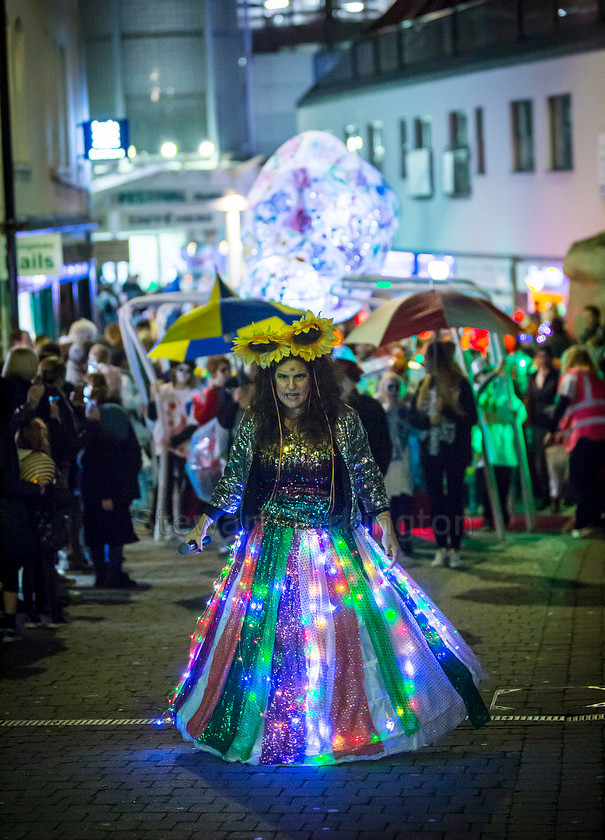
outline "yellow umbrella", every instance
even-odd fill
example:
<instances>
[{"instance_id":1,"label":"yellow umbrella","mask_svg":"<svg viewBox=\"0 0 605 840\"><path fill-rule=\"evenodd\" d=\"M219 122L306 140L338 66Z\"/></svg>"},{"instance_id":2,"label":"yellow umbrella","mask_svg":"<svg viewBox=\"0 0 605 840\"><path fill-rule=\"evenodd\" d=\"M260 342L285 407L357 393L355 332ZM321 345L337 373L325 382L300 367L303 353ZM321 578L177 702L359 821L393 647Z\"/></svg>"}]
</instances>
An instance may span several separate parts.
<instances>
[{"instance_id":1,"label":"yellow umbrella","mask_svg":"<svg viewBox=\"0 0 605 840\"><path fill-rule=\"evenodd\" d=\"M233 297L233 298L216 298L207 304L181 316L167 331L164 337L149 353L149 358L165 358L177 361L194 360L199 357L231 352L233 338L238 331L256 322L277 324L281 327L284 323L290 324L303 316L304 312L277 302Z\"/></svg>"}]
</instances>

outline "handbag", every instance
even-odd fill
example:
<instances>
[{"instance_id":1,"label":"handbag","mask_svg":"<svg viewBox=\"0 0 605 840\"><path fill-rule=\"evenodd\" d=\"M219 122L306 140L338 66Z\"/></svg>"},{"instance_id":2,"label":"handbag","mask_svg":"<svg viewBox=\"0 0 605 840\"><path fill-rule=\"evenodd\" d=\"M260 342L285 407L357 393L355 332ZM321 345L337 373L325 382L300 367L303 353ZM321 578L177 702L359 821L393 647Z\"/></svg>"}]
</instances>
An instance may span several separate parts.
<instances>
[{"instance_id":1,"label":"handbag","mask_svg":"<svg viewBox=\"0 0 605 840\"><path fill-rule=\"evenodd\" d=\"M43 501L34 515L34 535L38 547L47 551L57 551L63 548L69 541L70 532L69 527L69 514L59 506L55 500Z\"/></svg>"}]
</instances>

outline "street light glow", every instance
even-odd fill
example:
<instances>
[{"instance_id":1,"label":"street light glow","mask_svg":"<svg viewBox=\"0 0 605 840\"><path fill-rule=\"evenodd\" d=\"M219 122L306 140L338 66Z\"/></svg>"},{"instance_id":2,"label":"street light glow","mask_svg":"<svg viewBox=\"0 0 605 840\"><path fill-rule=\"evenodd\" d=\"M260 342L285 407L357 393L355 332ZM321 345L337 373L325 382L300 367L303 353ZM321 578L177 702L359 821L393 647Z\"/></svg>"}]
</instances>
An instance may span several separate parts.
<instances>
[{"instance_id":1,"label":"street light glow","mask_svg":"<svg viewBox=\"0 0 605 840\"><path fill-rule=\"evenodd\" d=\"M209 158L213 156L216 148L214 142L207 140L201 142L198 148L198 152L201 157L205 158Z\"/></svg>"},{"instance_id":2,"label":"street light glow","mask_svg":"<svg viewBox=\"0 0 605 840\"><path fill-rule=\"evenodd\" d=\"M289 0L265 0L264 7L269 11L279 10L287 8L289 4Z\"/></svg>"},{"instance_id":3,"label":"street light glow","mask_svg":"<svg viewBox=\"0 0 605 840\"><path fill-rule=\"evenodd\" d=\"M178 150L176 144L170 141L167 141L162 144L160 151L161 155L166 158L172 158L176 156Z\"/></svg>"},{"instance_id":4,"label":"street light glow","mask_svg":"<svg viewBox=\"0 0 605 840\"><path fill-rule=\"evenodd\" d=\"M427 267L427 272L430 278L434 280L444 280L448 278L450 273L450 265L445 260L433 259L428 262Z\"/></svg>"}]
</instances>

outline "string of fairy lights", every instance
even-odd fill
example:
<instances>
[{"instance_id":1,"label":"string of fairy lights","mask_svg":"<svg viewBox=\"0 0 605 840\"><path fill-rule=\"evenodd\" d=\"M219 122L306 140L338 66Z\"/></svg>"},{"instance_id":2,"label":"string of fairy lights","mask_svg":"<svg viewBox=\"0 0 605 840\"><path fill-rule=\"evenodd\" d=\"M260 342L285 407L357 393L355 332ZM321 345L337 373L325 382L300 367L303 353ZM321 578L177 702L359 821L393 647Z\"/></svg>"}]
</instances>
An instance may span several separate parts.
<instances>
[{"instance_id":1,"label":"string of fairy lights","mask_svg":"<svg viewBox=\"0 0 605 840\"><path fill-rule=\"evenodd\" d=\"M397 639L395 650L402 652L402 641L409 632L403 612L409 610L434 656L443 663L453 661L459 648L457 633L435 606L399 567L387 568L377 549L373 557L368 533L368 555L362 559L353 539L337 529L315 532L312 538L309 586L303 598L308 599L301 618L305 679L296 689L280 683L280 667L291 651L278 649L275 630L281 599L287 596L286 570L289 553L266 580L257 566L263 533L253 538L243 532L238 535L226 563L214 583L214 592L192 635L189 661L169 702L169 714L175 719L182 693L200 676L195 670L217 615L222 623L233 622L240 624L229 672L238 675L242 714L251 725L248 748L250 752L262 727L270 727L280 745L287 737L287 732L305 727L306 750L305 763L329 764L340 750L364 740L361 734L331 732L325 675L331 666L328 655L330 628L341 612L352 613L366 629L373 646L379 646L384 656L383 677L397 719L386 716L383 730L366 733L370 743L384 742L397 732L413 733L419 729L417 688L412 660L393 652L389 660L390 640ZM464 679L450 666L450 681ZM271 713L272 703L280 707L280 716ZM287 764L291 758L288 753L279 757ZM325 745L331 743L333 753L326 752Z\"/></svg>"}]
</instances>

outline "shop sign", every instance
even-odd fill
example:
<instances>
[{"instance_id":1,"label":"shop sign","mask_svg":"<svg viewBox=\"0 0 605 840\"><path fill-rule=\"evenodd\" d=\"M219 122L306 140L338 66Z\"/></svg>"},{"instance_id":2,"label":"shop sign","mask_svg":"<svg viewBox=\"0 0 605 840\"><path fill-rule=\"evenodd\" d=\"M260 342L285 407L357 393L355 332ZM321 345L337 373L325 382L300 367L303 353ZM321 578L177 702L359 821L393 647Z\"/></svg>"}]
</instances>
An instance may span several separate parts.
<instances>
[{"instance_id":1,"label":"shop sign","mask_svg":"<svg viewBox=\"0 0 605 840\"><path fill-rule=\"evenodd\" d=\"M17 237L17 264L18 276L51 275L60 275L63 261L62 238L60 233L47 234ZM7 279L8 275L6 264L6 241L4 237L0 240L0 279Z\"/></svg>"},{"instance_id":2,"label":"shop sign","mask_svg":"<svg viewBox=\"0 0 605 840\"><path fill-rule=\"evenodd\" d=\"M137 230L188 227L198 227L204 229L218 229L224 227L224 216L211 211L200 211L187 207L183 207L176 210L165 210L158 208L152 210L128 213L121 213L121 230L126 231Z\"/></svg>"},{"instance_id":3,"label":"shop sign","mask_svg":"<svg viewBox=\"0 0 605 840\"><path fill-rule=\"evenodd\" d=\"M126 157L129 144L129 125L126 119L89 120L82 124L84 137L84 153L86 158L92 161L97 160L122 159Z\"/></svg>"},{"instance_id":4,"label":"shop sign","mask_svg":"<svg viewBox=\"0 0 605 840\"><path fill-rule=\"evenodd\" d=\"M120 205L138 205L161 202L185 202L187 198L185 191L179 190L172 190L148 189L117 193L116 203Z\"/></svg>"}]
</instances>

